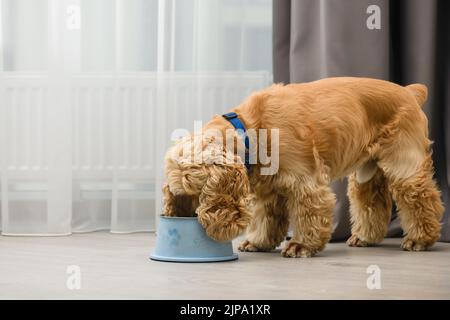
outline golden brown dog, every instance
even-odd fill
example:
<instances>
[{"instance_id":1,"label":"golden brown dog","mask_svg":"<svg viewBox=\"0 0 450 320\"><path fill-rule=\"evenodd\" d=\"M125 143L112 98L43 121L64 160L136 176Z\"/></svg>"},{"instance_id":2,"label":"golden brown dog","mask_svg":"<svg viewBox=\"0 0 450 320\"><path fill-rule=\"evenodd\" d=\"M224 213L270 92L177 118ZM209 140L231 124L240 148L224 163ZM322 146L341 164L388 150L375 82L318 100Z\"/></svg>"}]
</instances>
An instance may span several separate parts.
<instances>
[{"instance_id":1,"label":"golden brown dog","mask_svg":"<svg viewBox=\"0 0 450 320\"><path fill-rule=\"evenodd\" d=\"M210 237L220 240L231 240L247 228L247 238L238 249L245 251L265 251L274 249L284 240L290 224L294 235L282 251L284 257L310 257L324 248L331 236L332 215L335 197L329 186L333 180L349 176L348 194L351 204L352 235L347 242L351 246L364 246L379 243L385 236L390 218L393 198L397 205L405 235L402 245L403 250L420 251L432 245L440 236L440 219L444 209L433 176L433 169L426 117L421 108L427 97L427 88L419 83L403 87L386 81L364 78L341 77L300 84L276 85L255 93L234 109L247 129L279 129L279 167L275 175L261 175L263 164L257 162L248 173L236 147L230 143L225 145L215 137L194 135L181 139L166 155L165 215L196 215ZM226 129L234 129L230 122L220 116L215 116L202 130L216 129L225 136ZM235 159L235 163L227 163L226 159ZM202 161L194 160L199 154Z\"/></svg>"}]
</instances>

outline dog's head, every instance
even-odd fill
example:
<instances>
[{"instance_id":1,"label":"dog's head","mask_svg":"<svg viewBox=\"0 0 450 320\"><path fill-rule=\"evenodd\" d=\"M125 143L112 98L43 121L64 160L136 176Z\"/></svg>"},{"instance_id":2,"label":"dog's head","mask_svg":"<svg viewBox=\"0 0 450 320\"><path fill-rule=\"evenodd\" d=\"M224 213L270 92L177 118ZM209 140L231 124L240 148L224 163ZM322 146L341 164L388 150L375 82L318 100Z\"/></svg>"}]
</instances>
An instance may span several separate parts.
<instances>
[{"instance_id":1,"label":"dog's head","mask_svg":"<svg viewBox=\"0 0 450 320\"><path fill-rule=\"evenodd\" d=\"M185 137L180 140L167 152L165 160L165 173L167 181L163 188L164 196L164 215L177 216L196 216L210 238L220 241L228 241L238 236L249 224L251 216L248 209L250 189L245 165L215 137L206 137L200 134Z\"/></svg>"}]
</instances>

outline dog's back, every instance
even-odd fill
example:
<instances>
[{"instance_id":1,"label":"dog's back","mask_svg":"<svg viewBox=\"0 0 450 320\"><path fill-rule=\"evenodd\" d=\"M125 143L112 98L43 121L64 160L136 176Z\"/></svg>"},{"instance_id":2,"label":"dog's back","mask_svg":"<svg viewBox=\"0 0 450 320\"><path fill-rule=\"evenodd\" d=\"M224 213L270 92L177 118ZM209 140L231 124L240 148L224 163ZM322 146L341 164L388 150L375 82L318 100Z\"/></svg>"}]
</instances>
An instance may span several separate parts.
<instances>
[{"instance_id":1,"label":"dog's back","mask_svg":"<svg viewBox=\"0 0 450 320\"><path fill-rule=\"evenodd\" d=\"M350 77L325 78L324 79L307 83L283 85L277 84L254 94L236 109L249 122L256 123L257 127L267 129L276 128L280 129L280 164L290 167L297 166L298 158L303 163L314 163L313 147L329 166L331 176L336 177L344 176L369 159L378 157L379 142L391 142L400 133L402 139L408 136L412 144L416 144L418 149L425 149L429 146L426 117L419 106L426 101L426 87L419 84L404 87L384 80Z\"/></svg>"}]
</instances>

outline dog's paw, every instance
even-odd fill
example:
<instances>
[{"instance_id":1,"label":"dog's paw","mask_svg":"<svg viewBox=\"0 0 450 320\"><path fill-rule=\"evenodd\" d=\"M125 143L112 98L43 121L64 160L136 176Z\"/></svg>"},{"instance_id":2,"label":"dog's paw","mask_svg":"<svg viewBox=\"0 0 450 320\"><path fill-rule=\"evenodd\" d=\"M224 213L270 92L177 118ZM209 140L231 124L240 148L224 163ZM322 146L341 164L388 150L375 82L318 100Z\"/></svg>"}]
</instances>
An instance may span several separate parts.
<instances>
[{"instance_id":1,"label":"dog's paw","mask_svg":"<svg viewBox=\"0 0 450 320\"><path fill-rule=\"evenodd\" d=\"M353 234L347 241L347 245L353 247L366 247L369 245L368 242L365 241L360 239L358 236Z\"/></svg>"},{"instance_id":2,"label":"dog's paw","mask_svg":"<svg viewBox=\"0 0 450 320\"><path fill-rule=\"evenodd\" d=\"M261 250L254 246L250 241L246 240L239 245L238 250L242 252L256 252L261 251Z\"/></svg>"},{"instance_id":3,"label":"dog's paw","mask_svg":"<svg viewBox=\"0 0 450 320\"><path fill-rule=\"evenodd\" d=\"M309 249L296 242L293 242L289 241L284 248L281 253L283 257L290 258L296 258L303 257L301 258L312 257L317 252L314 250Z\"/></svg>"},{"instance_id":4,"label":"dog's paw","mask_svg":"<svg viewBox=\"0 0 450 320\"><path fill-rule=\"evenodd\" d=\"M423 251L427 249L427 246L421 242L410 239L404 239L401 245L401 248L406 251Z\"/></svg>"}]
</instances>

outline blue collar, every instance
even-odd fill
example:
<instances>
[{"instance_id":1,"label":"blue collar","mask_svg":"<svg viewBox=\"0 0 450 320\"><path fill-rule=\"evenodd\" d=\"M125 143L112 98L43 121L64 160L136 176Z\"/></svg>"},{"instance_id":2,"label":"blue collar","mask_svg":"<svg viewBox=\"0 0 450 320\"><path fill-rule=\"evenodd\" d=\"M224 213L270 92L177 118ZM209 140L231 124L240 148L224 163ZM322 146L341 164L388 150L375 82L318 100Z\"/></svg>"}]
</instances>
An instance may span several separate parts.
<instances>
[{"instance_id":1,"label":"blue collar","mask_svg":"<svg viewBox=\"0 0 450 320\"><path fill-rule=\"evenodd\" d=\"M249 138L247 134L246 135L246 130L245 126L238 116L235 112L232 112L221 115L233 125L235 129L239 129L241 130L240 134L241 138L243 134L244 138L244 141L246 149L245 152L245 165L248 171L252 170L251 169L251 166L249 162Z\"/></svg>"}]
</instances>

